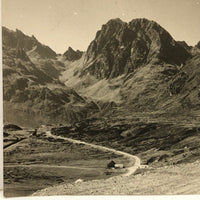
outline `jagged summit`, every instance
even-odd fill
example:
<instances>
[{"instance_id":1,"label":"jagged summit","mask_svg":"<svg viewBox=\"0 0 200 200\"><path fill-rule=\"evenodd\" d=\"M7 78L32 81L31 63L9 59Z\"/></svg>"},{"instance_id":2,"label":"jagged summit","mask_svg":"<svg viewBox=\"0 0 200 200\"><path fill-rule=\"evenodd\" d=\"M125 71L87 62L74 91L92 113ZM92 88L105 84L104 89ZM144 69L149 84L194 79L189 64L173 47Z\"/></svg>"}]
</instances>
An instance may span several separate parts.
<instances>
[{"instance_id":1,"label":"jagged summit","mask_svg":"<svg viewBox=\"0 0 200 200\"><path fill-rule=\"evenodd\" d=\"M47 46L42 44L32 35L31 37L26 35L21 31L17 29L15 30L17 31L12 31L5 27L2 27L2 44L7 47L12 48L21 49L28 53L29 52L30 52L29 55L38 56L36 57L45 58L43 59L48 58L55 59L57 55L56 54L52 49Z\"/></svg>"},{"instance_id":2,"label":"jagged summit","mask_svg":"<svg viewBox=\"0 0 200 200\"><path fill-rule=\"evenodd\" d=\"M137 18L133 19L127 24L132 25L136 27L139 26L146 26L153 27L153 25L155 29L156 27L158 28L162 28L156 21L147 19L148 18Z\"/></svg>"},{"instance_id":3,"label":"jagged summit","mask_svg":"<svg viewBox=\"0 0 200 200\"><path fill-rule=\"evenodd\" d=\"M123 21L119 18L114 18L116 19L110 19L106 24L102 25L103 27L106 26L116 26L121 24L122 25L127 23Z\"/></svg>"},{"instance_id":4,"label":"jagged summit","mask_svg":"<svg viewBox=\"0 0 200 200\"><path fill-rule=\"evenodd\" d=\"M125 73L128 73L133 71L137 68L145 64L152 63L159 63L163 62L173 64L180 64L184 62L189 56L190 58L190 53L173 39L171 35L163 28L155 22L143 18L141 19L135 19L128 23L121 21L123 20L117 19L110 20L104 25L103 25L101 30L97 32L95 39L91 43L88 48L86 54L86 61L85 66L89 66L84 68L82 75L89 73L99 78L113 78Z\"/></svg>"},{"instance_id":5,"label":"jagged summit","mask_svg":"<svg viewBox=\"0 0 200 200\"><path fill-rule=\"evenodd\" d=\"M84 52L77 50L78 51L73 50L70 46L68 49L64 54L64 55L66 59L66 60L70 61L74 61L80 59L83 53Z\"/></svg>"}]
</instances>

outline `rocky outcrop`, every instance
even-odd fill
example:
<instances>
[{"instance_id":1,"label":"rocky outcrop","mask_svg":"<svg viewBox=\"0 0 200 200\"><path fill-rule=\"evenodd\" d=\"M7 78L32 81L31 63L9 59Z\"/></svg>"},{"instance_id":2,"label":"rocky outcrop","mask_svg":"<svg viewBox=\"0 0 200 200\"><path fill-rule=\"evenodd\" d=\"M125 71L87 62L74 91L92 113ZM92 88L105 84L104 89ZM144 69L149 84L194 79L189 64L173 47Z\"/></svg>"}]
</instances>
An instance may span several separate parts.
<instances>
[{"instance_id":1,"label":"rocky outcrop","mask_svg":"<svg viewBox=\"0 0 200 200\"><path fill-rule=\"evenodd\" d=\"M80 59L83 53L84 52L77 50L78 51L74 51L70 46L68 49L64 54L65 59L69 61L74 61Z\"/></svg>"},{"instance_id":2,"label":"rocky outcrop","mask_svg":"<svg viewBox=\"0 0 200 200\"><path fill-rule=\"evenodd\" d=\"M86 54L86 61L83 68L81 75L87 74L88 73L98 78L113 78L123 74L127 74L134 71L137 68L143 65L150 63L163 63L176 64L180 65L181 63L185 62L186 59L190 57L190 53L181 45L173 39L169 33L154 21L150 21L146 19L135 19L128 23L124 22L118 19L109 20L107 24L103 25L101 30L97 32L95 39L91 43L88 48Z\"/></svg>"}]
</instances>

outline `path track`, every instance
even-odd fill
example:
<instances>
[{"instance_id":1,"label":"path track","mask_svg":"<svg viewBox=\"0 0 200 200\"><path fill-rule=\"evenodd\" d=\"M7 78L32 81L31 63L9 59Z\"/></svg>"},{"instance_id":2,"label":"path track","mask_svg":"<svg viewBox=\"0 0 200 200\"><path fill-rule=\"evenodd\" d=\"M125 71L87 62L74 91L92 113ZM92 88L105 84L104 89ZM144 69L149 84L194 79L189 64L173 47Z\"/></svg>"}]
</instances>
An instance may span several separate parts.
<instances>
[{"instance_id":1,"label":"path track","mask_svg":"<svg viewBox=\"0 0 200 200\"><path fill-rule=\"evenodd\" d=\"M62 139L68 141L72 143L79 144L83 144L100 150L105 151L109 151L119 155L123 155L125 157L129 158L129 159L133 165L127 168L127 172L122 176L130 176L132 174L140 167L141 163L140 158L138 158L138 157L125 152L120 151L110 148L102 146L89 143L84 142L82 141L69 138L60 136L53 135L50 131L47 131L46 133L47 137L53 137L55 139Z\"/></svg>"},{"instance_id":2,"label":"path track","mask_svg":"<svg viewBox=\"0 0 200 200\"><path fill-rule=\"evenodd\" d=\"M21 167L32 168L53 168L68 169L76 169L81 170L79 169L86 170L96 170L93 168L87 167L71 166L55 165L39 164L14 164L6 165L5 163L4 167L7 168L18 167L23 168Z\"/></svg>"}]
</instances>

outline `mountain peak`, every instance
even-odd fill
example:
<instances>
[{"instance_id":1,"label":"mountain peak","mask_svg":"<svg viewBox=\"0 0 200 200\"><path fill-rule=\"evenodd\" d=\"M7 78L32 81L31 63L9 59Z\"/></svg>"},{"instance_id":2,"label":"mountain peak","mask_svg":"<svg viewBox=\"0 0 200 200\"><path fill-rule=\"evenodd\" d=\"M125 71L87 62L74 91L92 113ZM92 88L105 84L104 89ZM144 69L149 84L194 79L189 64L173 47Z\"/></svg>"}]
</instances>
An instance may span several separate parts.
<instances>
[{"instance_id":1,"label":"mountain peak","mask_svg":"<svg viewBox=\"0 0 200 200\"><path fill-rule=\"evenodd\" d=\"M127 23L119 19L114 19L110 20L104 25L103 25L101 30L97 32L95 39L92 41L87 50L86 57L86 61L85 65L87 66L88 61L88 68L85 67L82 74L89 73L99 78L113 78L123 74L133 72L137 68L145 64L152 63L156 63L163 62L171 64L180 64L186 60L190 56L189 52L176 42L168 32L158 24L156 22L143 18L139 18L137 19L133 19L131 22Z\"/></svg>"},{"instance_id":2,"label":"mountain peak","mask_svg":"<svg viewBox=\"0 0 200 200\"><path fill-rule=\"evenodd\" d=\"M73 48L69 46L68 49L69 50L73 50Z\"/></svg>"},{"instance_id":3,"label":"mountain peak","mask_svg":"<svg viewBox=\"0 0 200 200\"><path fill-rule=\"evenodd\" d=\"M69 46L67 51L63 54L65 56L66 60L70 61L74 61L80 59L83 53L84 52L82 52L78 50L76 51L72 49L73 48Z\"/></svg>"},{"instance_id":4,"label":"mountain peak","mask_svg":"<svg viewBox=\"0 0 200 200\"><path fill-rule=\"evenodd\" d=\"M120 24L124 24L126 22L124 22L119 18L114 18L116 19L111 19L106 23L107 25L112 24L118 24L116 23Z\"/></svg>"},{"instance_id":5,"label":"mountain peak","mask_svg":"<svg viewBox=\"0 0 200 200\"><path fill-rule=\"evenodd\" d=\"M146 18L134 18L136 19L132 19L129 23L134 23L147 24L157 24L158 26L158 23L152 20L150 20Z\"/></svg>"}]
</instances>

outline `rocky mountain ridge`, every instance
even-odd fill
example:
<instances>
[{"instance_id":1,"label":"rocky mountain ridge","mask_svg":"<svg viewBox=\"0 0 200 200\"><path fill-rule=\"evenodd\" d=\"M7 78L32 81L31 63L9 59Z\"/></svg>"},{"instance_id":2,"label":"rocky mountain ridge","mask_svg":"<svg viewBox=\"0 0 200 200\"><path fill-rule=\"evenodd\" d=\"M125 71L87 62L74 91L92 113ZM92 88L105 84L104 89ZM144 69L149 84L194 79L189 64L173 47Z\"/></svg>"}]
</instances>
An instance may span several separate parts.
<instances>
[{"instance_id":1,"label":"rocky mountain ridge","mask_svg":"<svg viewBox=\"0 0 200 200\"><path fill-rule=\"evenodd\" d=\"M163 110L172 111L185 108L198 106L199 102L197 80L197 75L199 72L199 56L194 51L194 47L190 47L184 42L175 41L167 31L155 22L145 19L135 19L128 23L126 23L119 19L114 19L107 22L97 33L94 39L90 44L86 52L81 59L76 61L72 64L68 64L66 69L61 76L61 80L67 85L74 88L80 95L95 99L100 105L110 101L110 105L128 106L132 107L136 110ZM196 87L191 93L191 85L196 85ZM193 68L193 73L188 69Z\"/></svg>"},{"instance_id":2,"label":"rocky mountain ridge","mask_svg":"<svg viewBox=\"0 0 200 200\"><path fill-rule=\"evenodd\" d=\"M112 19L102 26L101 30L97 32L96 36L89 46L86 53L86 62L84 63L84 67L81 73L81 75L88 73L98 78L104 78L108 79L110 78L114 78L123 74L127 74L132 72L139 67L144 65L151 64L157 64L165 62L166 63L179 65L185 62L186 59L190 57L190 54L177 42L173 39L169 33L154 21L150 21L146 19L135 19L128 23L123 22L119 19Z\"/></svg>"},{"instance_id":3,"label":"rocky mountain ridge","mask_svg":"<svg viewBox=\"0 0 200 200\"><path fill-rule=\"evenodd\" d=\"M4 91L3 89L4 109L4 122L18 124L24 126L36 126L40 124L53 123L71 123L89 115L87 114L94 112L98 110L97 106L93 102L81 97L72 89L64 85L59 79L59 75L64 68L64 64L56 58L56 53L48 47L38 42L36 38L27 36L18 30L15 32L3 27L3 42L2 46L3 50L3 83ZM40 51L37 51L39 47Z\"/></svg>"},{"instance_id":4,"label":"rocky mountain ridge","mask_svg":"<svg viewBox=\"0 0 200 200\"><path fill-rule=\"evenodd\" d=\"M33 35L30 37L26 35L21 31L17 29L15 30L17 31L12 31L5 27L2 27L2 38L3 38L2 42L6 47L15 48L18 50L23 50L29 53L30 54L36 54L45 59L51 58L52 59L56 59L56 54L52 49L47 46L40 43Z\"/></svg>"}]
</instances>

